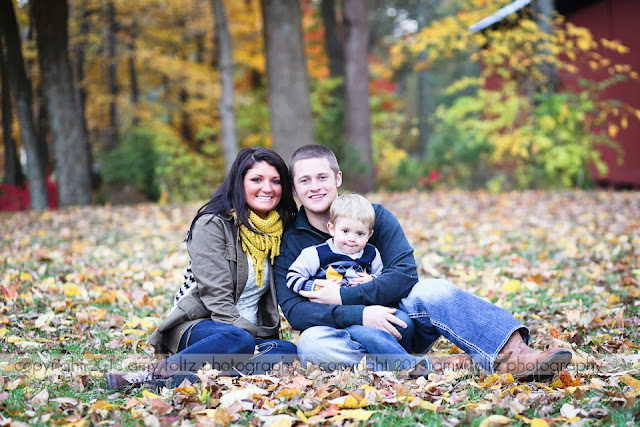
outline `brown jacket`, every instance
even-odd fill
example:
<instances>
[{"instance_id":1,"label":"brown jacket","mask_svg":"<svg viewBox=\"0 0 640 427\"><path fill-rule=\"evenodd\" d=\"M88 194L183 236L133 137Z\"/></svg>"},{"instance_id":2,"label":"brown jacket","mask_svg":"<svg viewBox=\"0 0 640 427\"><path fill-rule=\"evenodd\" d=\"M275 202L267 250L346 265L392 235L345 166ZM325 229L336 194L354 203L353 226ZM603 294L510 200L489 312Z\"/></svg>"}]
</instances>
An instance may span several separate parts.
<instances>
[{"instance_id":1,"label":"brown jacket","mask_svg":"<svg viewBox=\"0 0 640 427\"><path fill-rule=\"evenodd\" d=\"M258 327L239 315L236 304L244 289L248 280L247 257L243 250L238 237L238 224L231 215L220 216L204 215L196 221L192 233L192 237L187 243L187 249L192 262L191 269L198 285L177 303L168 313L165 319L151 336L148 342L161 354L176 354L180 341L184 333L193 325L202 320L209 319L234 325L246 330L255 337L264 338L274 337L279 332L280 320L272 269L270 273L269 290L260 298L258 313Z\"/></svg>"}]
</instances>

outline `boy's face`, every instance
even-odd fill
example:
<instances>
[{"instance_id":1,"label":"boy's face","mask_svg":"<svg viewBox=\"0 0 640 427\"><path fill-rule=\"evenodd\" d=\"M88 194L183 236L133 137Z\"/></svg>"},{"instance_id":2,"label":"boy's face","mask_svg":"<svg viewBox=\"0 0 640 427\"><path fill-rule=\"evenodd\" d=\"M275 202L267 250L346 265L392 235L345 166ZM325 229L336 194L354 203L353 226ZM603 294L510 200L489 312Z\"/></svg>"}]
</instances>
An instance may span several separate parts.
<instances>
[{"instance_id":1,"label":"boy's face","mask_svg":"<svg viewBox=\"0 0 640 427\"><path fill-rule=\"evenodd\" d=\"M316 214L324 214L328 212L332 202L338 197L338 188L342 182L342 173L335 174L326 158L314 158L297 161L294 165L292 173L293 179L293 191L307 211Z\"/></svg>"},{"instance_id":2,"label":"boy's face","mask_svg":"<svg viewBox=\"0 0 640 427\"><path fill-rule=\"evenodd\" d=\"M339 217L333 225L330 221L327 225L329 232L333 238L335 246L342 252L346 254L354 254L362 250L373 233L367 225L356 219L344 217Z\"/></svg>"}]
</instances>

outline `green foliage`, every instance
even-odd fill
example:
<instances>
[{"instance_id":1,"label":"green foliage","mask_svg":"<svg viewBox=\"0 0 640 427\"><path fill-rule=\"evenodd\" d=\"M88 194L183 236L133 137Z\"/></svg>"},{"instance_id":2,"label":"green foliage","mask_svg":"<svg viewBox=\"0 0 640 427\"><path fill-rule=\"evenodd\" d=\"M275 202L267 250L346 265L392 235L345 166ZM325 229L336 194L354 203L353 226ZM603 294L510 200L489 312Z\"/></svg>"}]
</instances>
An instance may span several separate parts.
<instances>
[{"instance_id":1,"label":"green foliage","mask_svg":"<svg viewBox=\"0 0 640 427\"><path fill-rule=\"evenodd\" d=\"M500 90L479 90L476 96L460 97L450 108L440 107L435 114L435 136L431 139L428 163L431 169L438 170L446 184L468 188L486 187L494 192L510 188L522 189L535 187L556 188L586 187L590 185L590 168L594 166L600 175L606 173L607 167L602 158L597 146L605 145L617 148L616 144L606 132L597 130L607 117L602 115L602 99L599 107L593 100L595 95L585 90L578 93L570 91L536 95L532 98L518 93L514 85L504 84Z\"/></svg>"},{"instance_id":2,"label":"green foliage","mask_svg":"<svg viewBox=\"0 0 640 427\"><path fill-rule=\"evenodd\" d=\"M155 147L154 131L146 129L136 129L126 135L122 143L115 149L105 154L101 172L105 185L111 188L121 187L127 184L131 185L150 200L157 201L160 195L156 173L159 157Z\"/></svg>"},{"instance_id":3,"label":"green foliage","mask_svg":"<svg viewBox=\"0 0 640 427\"><path fill-rule=\"evenodd\" d=\"M444 182L469 188L484 186L493 191L508 189L589 187L592 173L604 176L608 167L599 154L602 146L614 147L622 160L621 148L614 140L621 129L626 129L630 118L640 118L640 110L622 102L603 98L604 90L620 80L640 78L629 65L615 63L605 54L608 50L616 55L628 53L629 49L615 41L594 38L588 29L571 24L559 16L509 17L510 25L471 34L468 27L506 3L501 0L472 3L461 13L434 21L409 40L398 43L391 51L392 62L398 68L408 61L416 61L416 71L426 69L433 73L439 61L447 61L459 54L467 54L484 65L478 76L464 77L450 85L444 95L461 97L450 105L441 105L434 115L434 136L429 140L428 163L439 172ZM593 80L581 83L576 87L561 84L560 75L565 83L586 74ZM551 26L551 33L540 25L542 20ZM468 90L474 87L481 88L474 93ZM588 65L588 72L579 64Z\"/></svg>"},{"instance_id":4,"label":"green foliage","mask_svg":"<svg viewBox=\"0 0 640 427\"><path fill-rule=\"evenodd\" d=\"M223 179L225 170L216 137L217 133L215 129L204 127L199 132L197 136L199 151L195 151L171 135L170 132L157 129L139 128L133 129L126 135L122 144L116 149L106 154L101 173L108 192L116 190L126 185L131 185L151 201L179 201L207 199Z\"/></svg>"},{"instance_id":5,"label":"green foliage","mask_svg":"<svg viewBox=\"0 0 640 427\"><path fill-rule=\"evenodd\" d=\"M485 106L481 100L475 97L461 97L453 103L450 108L441 107L436 111L435 120L434 136L429 140L429 155L427 164L429 169L437 170L447 184L453 186L459 185L469 188L474 188L485 185L488 179L491 168L489 164L489 156L491 149L487 136L487 123L482 117Z\"/></svg>"},{"instance_id":6,"label":"green foliage","mask_svg":"<svg viewBox=\"0 0 640 427\"><path fill-rule=\"evenodd\" d=\"M315 139L317 143L331 148L339 159L344 158L344 147L345 143L344 126L344 102L341 94L342 78L329 78L325 80L312 80L310 97L314 126Z\"/></svg>"},{"instance_id":7,"label":"green foliage","mask_svg":"<svg viewBox=\"0 0 640 427\"><path fill-rule=\"evenodd\" d=\"M584 126L587 115L594 112L594 103L589 100L586 91L578 95L571 93L556 93L550 96L537 96L538 104L534 111L537 127L534 133L537 139L536 150L533 160L542 184L546 187L559 187L566 188L585 185L588 174L587 168L592 161L601 173L606 172L607 167L601 159L600 154L594 147L595 134L587 131Z\"/></svg>"},{"instance_id":8,"label":"green foliage","mask_svg":"<svg viewBox=\"0 0 640 427\"><path fill-rule=\"evenodd\" d=\"M262 146L271 147L270 131L269 110L266 90L259 89L237 95L236 124L238 143L241 147L256 146Z\"/></svg>"},{"instance_id":9,"label":"green foliage","mask_svg":"<svg viewBox=\"0 0 640 427\"><path fill-rule=\"evenodd\" d=\"M420 179L428 175L430 170L428 164L423 159L413 156L402 158L392 176L386 184L385 187L390 190L399 191L403 191L415 188L419 188L423 187L420 183Z\"/></svg>"},{"instance_id":10,"label":"green foliage","mask_svg":"<svg viewBox=\"0 0 640 427\"><path fill-rule=\"evenodd\" d=\"M219 143L215 138L217 134L216 129L202 128L196 137L200 141L199 152L193 150L173 137L165 134L157 133L156 141L160 157L157 172L159 183L165 198L174 201L202 200L209 199L215 189L223 181L225 173L224 161L220 153Z\"/></svg>"}]
</instances>

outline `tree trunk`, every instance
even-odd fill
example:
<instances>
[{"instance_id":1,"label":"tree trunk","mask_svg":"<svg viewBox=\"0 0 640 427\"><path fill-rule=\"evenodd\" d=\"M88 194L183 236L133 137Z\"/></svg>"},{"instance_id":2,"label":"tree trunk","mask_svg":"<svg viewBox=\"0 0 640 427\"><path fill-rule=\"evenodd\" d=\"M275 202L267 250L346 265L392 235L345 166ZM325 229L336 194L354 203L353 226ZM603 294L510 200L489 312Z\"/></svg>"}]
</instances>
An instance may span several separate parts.
<instances>
[{"instance_id":1,"label":"tree trunk","mask_svg":"<svg viewBox=\"0 0 640 427\"><path fill-rule=\"evenodd\" d=\"M429 113L429 108L428 98L430 94L428 89L427 74L427 70L421 70L417 72L417 104L418 126L418 145L421 157L428 158L428 144L430 131L427 118ZM434 5L426 0L418 0L417 9L419 29L423 29L432 19L432 13L431 9ZM425 59L426 52L421 52L419 58L421 60Z\"/></svg>"},{"instance_id":2,"label":"tree trunk","mask_svg":"<svg viewBox=\"0 0 640 427\"><path fill-rule=\"evenodd\" d=\"M180 109L180 133L184 141L191 147L195 149L195 143L191 129L191 117L188 108L187 104L189 99L189 94L185 88L181 88L179 93Z\"/></svg>"},{"instance_id":3,"label":"tree trunk","mask_svg":"<svg viewBox=\"0 0 640 427\"><path fill-rule=\"evenodd\" d=\"M108 70L108 77L110 97L109 108L109 124L107 136L107 150L114 150L118 145L118 128L117 105L118 87L116 71L116 61L117 27L115 6L111 0L107 4L108 34L108 51L109 55Z\"/></svg>"},{"instance_id":4,"label":"tree trunk","mask_svg":"<svg viewBox=\"0 0 640 427\"><path fill-rule=\"evenodd\" d=\"M81 115L75 97L74 84L68 51L68 30L67 26L68 8L66 0L32 0L33 12L37 34L36 38L38 51L38 55L50 120L51 134L54 151L55 165L60 205L86 205L91 203L89 168L86 150L86 138L82 130Z\"/></svg>"},{"instance_id":5,"label":"tree trunk","mask_svg":"<svg viewBox=\"0 0 640 427\"><path fill-rule=\"evenodd\" d=\"M27 76L24 64L18 26L14 12L12 0L0 0L0 26L7 50L8 63L12 65L8 68L9 80L14 96L22 143L27 155L27 176L29 183L31 207L36 210L44 210L48 207L45 179L44 161L37 146L37 138L33 116L32 105L33 98L31 83Z\"/></svg>"},{"instance_id":6,"label":"tree trunk","mask_svg":"<svg viewBox=\"0 0 640 427\"><path fill-rule=\"evenodd\" d=\"M335 0L322 0L321 5L322 18L324 27L325 34L324 41L329 63L330 76L344 78L344 54L342 44L338 35L338 28L336 20ZM340 87L340 92L342 91L342 87Z\"/></svg>"},{"instance_id":7,"label":"tree trunk","mask_svg":"<svg viewBox=\"0 0 640 427\"><path fill-rule=\"evenodd\" d=\"M132 123L134 127L139 126L140 120L138 112L139 93L136 68L136 48L135 44L137 36L137 20L134 18L132 25L128 47L129 50L128 63L130 82L130 99L133 109L134 114Z\"/></svg>"},{"instance_id":8,"label":"tree trunk","mask_svg":"<svg viewBox=\"0 0 640 427\"><path fill-rule=\"evenodd\" d=\"M265 44L267 76L269 92L270 122L274 148L286 161L298 147L313 143L313 128L305 53L303 48L301 14L301 8L298 0L261 0Z\"/></svg>"},{"instance_id":9,"label":"tree trunk","mask_svg":"<svg viewBox=\"0 0 640 427\"><path fill-rule=\"evenodd\" d=\"M539 27L543 33L549 36L554 32L553 22L555 9L555 0L534 0L533 7L536 14L536 19ZM560 79L558 69L552 62L546 61L542 61L539 67L540 71L543 76L543 80L538 86L537 90L546 93L552 93L556 90L560 83ZM538 49L539 54L543 56L549 56L553 55L548 43L543 43Z\"/></svg>"},{"instance_id":10,"label":"tree trunk","mask_svg":"<svg viewBox=\"0 0 640 427\"><path fill-rule=\"evenodd\" d=\"M221 123L221 140L225 163L227 172L229 172L232 164L238 154L237 141L235 124L233 70L231 37L228 31L226 13L222 0L211 0L215 23L215 44L218 55L218 60L221 89L221 93L219 101L219 112Z\"/></svg>"},{"instance_id":11,"label":"tree trunk","mask_svg":"<svg viewBox=\"0 0 640 427\"><path fill-rule=\"evenodd\" d=\"M7 59L4 52L2 37L0 35L0 89L2 124L5 172L4 183L14 186L23 185L23 175L15 142L13 138L13 109L11 99L11 92L9 86L8 70Z\"/></svg>"},{"instance_id":12,"label":"tree trunk","mask_svg":"<svg viewBox=\"0 0 640 427\"><path fill-rule=\"evenodd\" d=\"M372 190L375 185L370 124L368 62L367 54L368 40L368 33L365 0L349 0L343 2L343 12L345 39L345 121L347 144L352 144L357 160L353 165L354 170L345 175L347 187L357 192L364 193Z\"/></svg>"},{"instance_id":13,"label":"tree trunk","mask_svg":"<svg viewBox=\"0 0 640 427\"><path fill-rule=\"evenodd\" d=\"M44 98L44 94L42 78L38 78L34 83L33 101L32 106L35 122L37 138L37 149L43 161L43 166L46 174L51 172L51 161L49 145L49 121L46 102ZM34 44L35 44L35 26L33 14L33 3L29 1L29 25L25 39ZM36 69L38 57L32 57L30 58L25 58L25 65L28 70Z\"/></svg>"},{"instance_id":14,"label":"tree trunk","mask_svg":"<svg viewBox=\"0 0 640 427\"><path fill-rule=\"evenodd\" d=\"M89 32L89 13L87 0L81 0L76 18L81 21L80 27L79 40L73 49L74 53L74 60L72 64L75 72L75 79L78 83L76 86L76 98L79 104L79 108L81 112L81 124L85 139L87 142L86 148L89 170L89 175L91 178L91 187L95 189L98 185L98 178L92 173L93 165L93 149L89 138L88 128L86 120L86 104L87 94L84 85L85 74L84 72L85 54Z\"/></svg>"}]
</instances>

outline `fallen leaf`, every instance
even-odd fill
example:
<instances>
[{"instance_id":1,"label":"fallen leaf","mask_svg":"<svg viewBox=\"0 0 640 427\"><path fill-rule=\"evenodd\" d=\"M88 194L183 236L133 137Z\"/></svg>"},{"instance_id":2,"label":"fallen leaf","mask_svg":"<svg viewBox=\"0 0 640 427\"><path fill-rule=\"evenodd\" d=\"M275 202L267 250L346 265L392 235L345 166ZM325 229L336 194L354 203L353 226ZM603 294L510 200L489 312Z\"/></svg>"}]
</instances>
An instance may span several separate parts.
<instances>
[{"instance_id":1,"label":"fallen leaf","mask_svg":"<svg viewBox=\"0 0 640 427\"><path fill-rule=\"evenodd\" d=\"M571 419L575 418L578 414L578 411L573 405L566 403L561 407L560 412L561 416L565 417L566 418Z\"/></svg>"},{"instance_id":2,"label":"fallen leaf","mask_svg":"<svg viewBox=\"0 0 640 427\"><path fill-rule=\"evenodd\" d=\"M508 425L514 421L510 418L505 416L499 415L490 415L482 421L479 425L479 427L492 427Z\"/></svg>"},{"instance_id":3,"label":"fallen leaf","mask_svg":"<svg viewBox=\"0 0 640 427\"><path fill-rule=\"evenodd\" d=\"M349 419L353 419L359 421L366 421L376 412L374 411L359 409L345 409L340 412L340 415L344 417Z\"/></svg>"},{"instance_id":4,"label":"fallen leaf","mask_svg":"<svg viewBox=\"0 0 640 427\"><path fill-rule=\"evenodd\" d=\"M620 378L621 381L626 384L634 388L637 393L640 393L640 380L636 379L630 375L626 374Z\"/></svg>"},{"instance_id":5,"label":"fallen leaf","mask_svg":"<svg viewBox=\"0 0 640 427\"><path fill-rule=\"evenodd\" d=\"M93 403L91 408L93 411L102 410L110 410L114 408L114 405L103 400L100 400Z\"/></svg>"},{"instance_id":6,"label":"fallen leaf","mask_svg":"<svg viewBox=\"0 0 640 427\"><path fill-rule=\"evenodd\" d=\"M64 292L67 297L74 297L83 295L83 293L86 293L86 290L82 287L74 283L66 283L62 285L62 288Z\"/></svg>"},{"instance_id":7,"label":"fallen leaf","mask_svg":"<svg viewBox=\"0 0 640 427\"><path fill-rule=\"evenodd\" d=\"M549 423L545 420L544 419L536 418L537 419L532 419L530 423L530 427L549 427Z\"/></svg>"},{"instance_id":8,"label":"fallen leaf","mask_svg":"<svg viewBox=\"0 0 640 427\"><path fill-rule=\"evenodd\" d=\"M32 405L37 406L43 406L47 404L49 399L49 393L47 389L46 388L42 390L29 401Z\"/></svg>"},{"instance_id":9,"label":"fallen leaf","mask_svg":"<svg viewBox=\"0 0 640 427\"><path fill-rule=\"evenodd\" d=\"M243 389L236 390L226 393L220 397L220 406L223 408L227 407L238 401L245 399L251 399L255 395L264 395L268 393L267 391L261 388L256 386L251 385Z\"/></svg>"}]
</instances>

